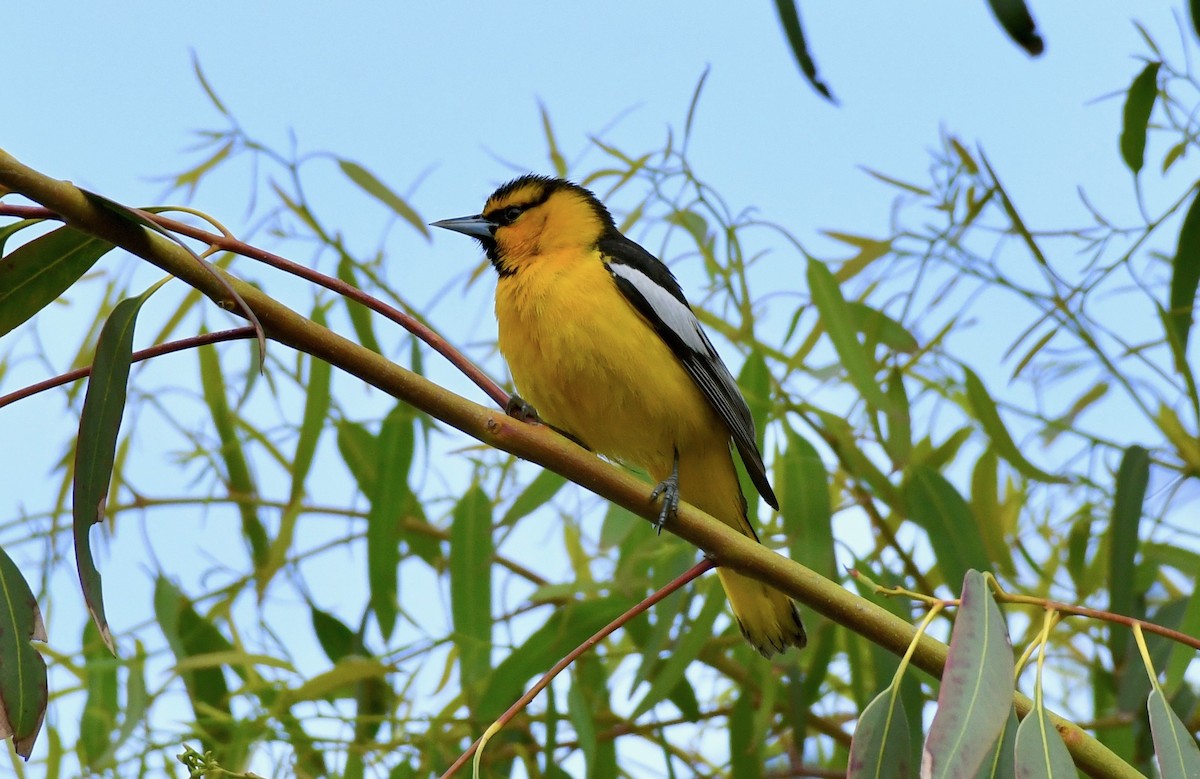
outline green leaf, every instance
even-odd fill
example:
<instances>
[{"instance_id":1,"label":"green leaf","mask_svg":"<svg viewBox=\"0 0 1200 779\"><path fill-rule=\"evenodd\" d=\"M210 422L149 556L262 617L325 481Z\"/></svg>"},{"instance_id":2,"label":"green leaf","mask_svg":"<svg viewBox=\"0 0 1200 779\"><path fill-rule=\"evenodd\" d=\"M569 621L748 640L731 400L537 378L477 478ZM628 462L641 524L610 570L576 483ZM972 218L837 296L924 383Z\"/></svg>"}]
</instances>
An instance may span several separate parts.
<instances>
[{"instance_id":1,"label":"green leaf","mask_svg":"<svg viewBox=\"0 0 1200 779\"><path fill-rule=\"evenodd\" d=\"M1035 22L1023 0L988 0L991 10L1009 37L1033 57L1044 53L1044 42L1037 31Z\"/></svg>"},{"instance_id":2,"label":"green leaf","mask_svg":"<svg viewBox=\"0 0 1200 779\"><path fill-rule=\"evenodd\" d=\"M832 103L837 103L828 86L819 78L816 66L808 50L796 0L776 0L776 9L793 54L805 78L817 92Z\"/></svg>"},{"instance_id":3,"label":"green leaf","mask_svg":"<svg viewBox=\"0 0 1200 779\"><path fill-rule=\"evenodd\" d=\"M98 259L113 248L112 244L68 227L61 227L19 247L0 260L0 337L11 331L57 299L92 267Z\"/></svg>"},{"instance_id":4,"label":"green leaf","mask_svg":"<svg viewBox=\"0 0 1200 779\"><path fill-rule=\"evenodd\" d=\"M338 421L336 440L340 456L356 481L359 491L365 495L370 496L374 494L379 472L379 439L361 424L343 419Z\"/></svg>"},{"instance_id":5,"label":"green leaf","mask_svg":"<svg viewBox=\"0 0 1200 779\"><path fill-rule=\"evenodd\" d=\"M1078 774L1065 744L1042 706L1036 706L1026 716L1018 728L1015 749L1015 760L1016 776L1026 779L1076 779Z\"/></svg>"},{"instance_id":6,"label":"green leaf","mask_svg":"<svg viewBox=\"0 0 1200 779\"><path fill-rule=\"evenodd\" d=\"M480 486L473 485L454 508L450 533L450 595L455 644L458 648L463 690L467 692L468 701L479 702L479 694L491 673L490 661L492 628L491 573L494 550L492 535L492 503Z\"/></svg>"},{"instance_id":7,"label":"green leaf","mask_svg":"<svg viewBox=\"0 0 1200 779\"><path fill-rule=\"evenodd\" d=\"M775 483L780 502L780 513L783 519L785 534L789 539L789 557L826 577L837 578L837 568L832 527L833 515L828 482L828 471L817 450L803 437L787 426L785 430L786 448L775 460Z\"/></svg>"},{"instance_id":8,"label":"green leaf","mask_svg":"<svg viewBox=\"0 0 1200 779\"><path fill-rule=\"evenodd\" d=\"M10 557L0 547L0 739L12 738L14 751L28 761L42 724L48 702L47 671L45 660L29 641L47 641L46 631L38 605L28 584Z\"/></svg>"},{"instance_id":9,"label":"green leaf","mask_svg":"<svg viewBox=\"0 0 1200 779\"><path fill-rule=\"evenodd\" d=\"M1109 610L1125 616L1137 617L1135 604L1137 589L1134 581L1135 559L1139 544L1138 530L1142 515L1142 509L1149 478L1149 452L1141 446L1132 445L1125 450L1117 475L1108 542L1109 551L1108 584L1110 599ZM1125 630L1112 629L1110 633L1110 648L1115 662L1118 666L1124 658L1128 644Z\"/></svg>"},{"instance_id":10,"label":"green leaf","mask_svg":"<svg viewBox=\"0 0 1200 779\"><path fill-rule=\"evenodd\" d=\"M356 634L337 617L314 606L310 606L310 614L313 630L323 650L330 661L336 663L347 656L356 653L360 650L360 643Z\"/></svg>"},{"instance_id":11,"label":"green leaf","mask_svg":"<svg viewBox=\"0 0 1200 779\"><path fill-rule=\"evenodd\" d=\"M514 500L503 516L500 523L501 527L509 527L550 501L566 483L566 479L553 471L543 469Z\"/></svg>"},{"instance_id":12,"label":"green leaf","mask_svg":"<svg viewBox=\"0 0 1200 779\"><path fill-rule=\"evenodd\" d=\"M338 158L337 162L341 170L351 181L392 210L395 214L411 225L427 239L431 237L425 222L407 202L389 188L367 169L352 161Z\"/></svg>"},{"instance_id":13,"label":"green leaf","mask_svg":"<svg viewBox=\"0 0 1200 779\"><path fill-rule=\"evenodd\" d=\"M1174 338L1171 342L1177 369L1181 374L1188 373L1186 354L1193 318L1193 309L1197 288L1200 283L1200 194L1192 200L1184 219L1179 234L1170 283L1168 313L1169 326L1173 330Z\"/></svg>"},{"instance_id":14,"label":"green leaf","mask_svg":"<svg viewBox=\"0 0 1200 779\"><path fill-rule=\"evenodd\" d=\"M859 301L848 301L846 305L853 319L855 328L863 337L869 349L873 344L880 343L892 350L901 353L914 353L920 348L916 339L902 324L881 311Z\"/></svg>"},{"instance_id":15,"label":"green leaf","mask_svg":"<svg viewBox=\"0 0 1200 779\"><path fill-rule=\"evenodd\" d=\"M373 679L382 679L393 670L389 665L383 663L377 659L358 656L347 656L338 661L333 668L307 679L297 688L284 691L277 701L275 709L280 712L297 702L354 697L356 684Z\"/></svg>"},{"instance_id":16,"label":"green leaf","mask_svg":"<svg viewBox=\"0 0 1200 779\"><path fill-rule=\"evenodd\" d=\"M817 308L826 331L851 382L869 404L875 408L886 411L890 409L890 403L880 388L876 378L873 357L858 339L855 317L843 296L834 276L822 262L809 258L808 263L808 282L812 299Z\"/></svg>"},{"instance_id":17,"label":"green leaf","mask_svg":"<svg viewBox=\"0 0 1200 779\"><path fill-rule=\"evenodd\" d=\"M108 753L119 709L118 695L117 663L108 650L93 622L86 622L82 639L84 684L87 691L84 707L80 720L77 750L81 765L95 773L106 766L103 759Z\"/></svg>"},{"instance_id":18,"label":"green leaf","mask_svg":"<svg viewBox=\"0 0 1200 779\"><path fill-rule=\"evenodd\" d=\"M266 531L258 515L258 492L236 429L235 415L227 402L225 381L222 373L218 353L213 345L204 345L197 349L200 371L202 392L220 442L220 454L225 466L226 485L229 495L236 500L241 520L242 533L249 546L256 571L266 564L269 543Z\"/></svg>"},{"instance_id":19,"label":"green leaf","mask_svg":"<svg viewBox=\"0 0 1200 779\"><path fill-rule=\"evenodd\" d=\"M213 653L231 652L235 648L210 621L200 616L189 599L161 574L156 580L154 595L154 606L156 619L177 661ZM212 749L220 758L235 749L234 729L229 697L229 689L221 667L206 667L180 671L179 676L183 679L205 749ZM245 671L235 666L234 671L244 676Z\"/></svg>"},{"instance_id":20,"label":"green leaf","mask_svg":"<svg viewBox=\"0 0 1200 779\"><path fill-rule=\"evenodd\" d=\"M531 678L546 671L558 660L592 636L623 613L636 602L623 596L611 596L583 602L571 602L553 611L544 624L500 662L490 675L478 708L478 719L484 722L492 722L519 698Z\"/></svg>"},{"instance_id":21,"label":"green leaf","mask_svg":"<svg viewBox=\"0 0 1200 779\"><path fill-rule=\"evenodd\" d=\"M304 485L313 462L320 437L323 431L330 404L331 367L329 363L311 356L305 406L292 464L292 483L288 501L294 503L301 500L304 494ZM319 324L324 324L324 317L317 313L313 319Z\"/></svg>"},{"instance_id":22,"label":"green leaf","mask_svg":"<svg viewBox=\"0 0 1200 779\"><path fill-rule=\"evenodd\" d=\"M923 776L937 778L975 775L1000 737L1010 712L1014 685L1014 659L1004 619L994 601L984 576L973 569L965 577L960 605L953 629L935 715L930 727L924 753Z\"/></svg>"},{"instance_id":23,"label":"green leaf","mask_svg":"<svg viewBox=\"0 0 1200 779\"><path fill-rule=\"evenodd\" d=\"M1125 163L1136 176L1143 167L1148 124L1157 95L1157 76L1160 66L1160 62L1150 62L1134 79L1127 93L1123 111L1123 123L1120 139L1120 152Z\"/></svg>"},{"instance_id":24,"label":"green leaf","mask_svg":"<svg viewBox=\"0 0 1200 779\"><path fill-rule=\"evenodd\" d=\"M765 760L762 739L755 738L754 725L754 717L756 706L751 691L743 690L735 702L729 717L730 759L730 776L752 779L763 776L763 768Z\"/></svg>"},{"instance_id":25,"label":"green leaf","mask_svg":"<svg viewBox=\"0 0 1200 779\"><path fill-rule=\"evenodd\" d=\"M576 680L572 684L568 692L568 716L576 732L577 739L580 749L583 753L587 770L587 776L593 776L596 760L597 741L595 719L590 706L584 695L580 681Z\"/></svg>"},{"instance_id":26,"label":"green leaf","mask_svg":"<svg viewBox=\"0 0 1200 779\"><path fill-rule=\"evenodd\" d=\"M980 455L972 471L970 506L972 515L977 524L988 557L995 565L997 569L1010 573L1015 573L1012 558L1011 549L1005 536L1003 524L1000 520L1002 510L999 496L998 461L994 448L988 447Z\"/></svg>"},{"instance_id":27,"label":"green leaf","mask_svg":"<svg viewBox=\"0 0 1200 779\"><path fill-rule=\"evenodd\" d=\"M1014 706L1010 708L1008 718L1003 730L1002 734L984 760L979 771L975 774L976 779L1009 779L1016 776L1015 765L1015 752L1016 736L1019 725Z\"/></svg>"},{"instance_id":28,"label":"green leaf","mask_svg":"<svg viewBox=\"0 0 1200 779\"><path fill-rule=\"evenodd\" d=\"M548 155L556 176L560 178L566 178L568 171L567 163L558 146L549 115L544 105L539 102L539 110L548 149Z\"/></svg>"},{"instance_id":29,"label":"green leaf","mask_svg":"<svg viewBox=\"0 0 1200 779\"><path fill-rule=\"evenodd\" d=\"M1067 478L1050 474L1038 468L1027 460L1011 437L1000 416L996 406L979 377L970 368L964 367L966 395L973 415L990 439L997 452L1023 475L1034 480L1052 483L1067 483Z\"/></svg>"},{"instance_id":30,"label":"green leaf","mask_svg":"<svg viewBox=\"0 0 1200 779\"><path fill-rule=\"evenodd\" d=\"M375 480L366 530L368 580L371 594L370 603L385 639L391 636L398 611L398 567L400 559L400 525L404 520L404 512L412 499L408 482L415 444L414 421L411 409L403 404L398 404L383 421L378 440L378 476Z\"/></svg>"},{"instance_id":31,"label":"green leaf","mask_svg":"<svg viewBox=\"0 0 1200 779\"><path fill-rule=\"evenodd\" d=\"M1149 697L1148 704L1150 726L1156 759L1162 779L1195 779L1200 776L1200 751L1191 733L1171 707L1161 688L1155 686Z\"/></svg>"},{"instance_id":32,"label":"green leaf","mask_svg":"<svg viewBox=\"0 0 1200 779\"><path fill-rule=\"evenodd\" d=\"M377 353L383 353L374 331L371 310L361 303L346 296L341 296L341 300L345 306L353 328L360 344L364 347ZM361 288L354 266L354 262L349 255L343 254L339 260L337 267L337 275L340 280L356 288Z\"/></svg>"},{"instance_id":33,"label":"green leaf","mask_svg":"<svg viewBox=\"0 0 1200 779\"><path fill-rule=\"evenodd\" d=\"M163 279L138 297L124 300L116 305L101 330L83 404L76 450L72 501L74 538L77 567L87 607L106 646L115 654L115 649L104 611L100 574L94 563L90 546L89 529L103 519L115 460L117 438L125 406L136 318L143 304L167 279Z\"/></svg>"},{"instance_id":34,"label":"green leaf","mask_svg":"<svg viewBox=\"0 0 1200 779\"><path fill-rule=\"evenodd\" d=\"M925 465L914 465L907 469L904 487L904 500L909 518L925 530L937 559L937 567L942 573L947 584L962 581L970 569L987 570L992 566L977 523L969 506L950 482L935 470Z\"/></svg>"},{"instance_id":35,"label":"green leaf","mask_svg":"<svg viewBox=\"0 0 1200 779\"><path fill-rule=\"evenodd\" d=\"M847 779L908 779L913 773L909 760L911 749L907 717L897 689L890 686L877 696L860 714L851 744L848 762Z\"/></svg>"}]
</instances>

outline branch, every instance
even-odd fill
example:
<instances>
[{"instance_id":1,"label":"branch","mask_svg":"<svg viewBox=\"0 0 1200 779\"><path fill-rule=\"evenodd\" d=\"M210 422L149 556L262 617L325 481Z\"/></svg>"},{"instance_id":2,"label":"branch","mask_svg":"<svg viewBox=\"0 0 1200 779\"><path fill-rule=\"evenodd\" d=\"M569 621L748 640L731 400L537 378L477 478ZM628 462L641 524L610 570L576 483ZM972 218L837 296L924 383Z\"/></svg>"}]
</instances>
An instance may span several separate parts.
<instances>
[{"instance_id":1,"label":"branch","mask_svg":"<svg viewBox=\"0 0 1200 779\"><path fill-rule=\"evenodd\" d=\"M632 474L610 464L544 426L525 423L465 399L298 314L256 288L218 270L201 267L178 245L95 205L85 194L68 182L53 179L25 166L0 149L0 185L39 203L60 215L70 226L116 244L196 288L227 311L233 302L212 273L221 273L255 313L269 338L322 359L482 442L552 470L653 523L659 510L648 499L646 485ZM774 587L895 654L902 657L917 633L912 625L871 602L852 594L836 583L780 555L685 502L666 529L708 553L716 562ZM1068 721L1054 715L1053 720L1078 766L1092 776L1141 778L1139 773L1099 742ZM939 679L946 661L947 645L923 635L912 658L913 664ZM1018 692L1013 698L1019 714L1024 715L1033 703Z\"/></svg>"}]
</instances>

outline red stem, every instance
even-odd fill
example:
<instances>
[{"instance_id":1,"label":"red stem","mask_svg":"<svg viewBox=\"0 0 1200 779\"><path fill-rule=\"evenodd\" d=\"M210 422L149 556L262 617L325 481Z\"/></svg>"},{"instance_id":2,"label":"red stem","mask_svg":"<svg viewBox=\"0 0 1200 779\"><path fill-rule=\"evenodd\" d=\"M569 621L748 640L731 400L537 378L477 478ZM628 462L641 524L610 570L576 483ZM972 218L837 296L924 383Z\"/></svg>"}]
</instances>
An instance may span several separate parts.
<instances>
[{"instance_id":1,"label":"red stem","mask_svg":"<svg viewBox=\"0 0 1200 779\"><path fill-rule=\"evenodd\" d=\"M133 353L131 361L136 362L189 348L220 342L245 338L254 338L257 332L252 325L237 328L198 335L153 346ZM0 396L0 408L38 393L88 376L91 372L91 366L86 366L27 386L8 394Z\"/></svg>"}]
</instances>

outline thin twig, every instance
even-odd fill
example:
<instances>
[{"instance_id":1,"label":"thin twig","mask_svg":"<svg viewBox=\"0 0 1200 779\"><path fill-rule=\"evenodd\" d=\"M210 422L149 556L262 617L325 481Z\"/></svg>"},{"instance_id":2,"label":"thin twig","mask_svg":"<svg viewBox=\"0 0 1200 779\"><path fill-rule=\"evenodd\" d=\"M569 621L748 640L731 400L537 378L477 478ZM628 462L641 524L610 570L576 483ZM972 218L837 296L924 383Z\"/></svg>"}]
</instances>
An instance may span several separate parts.
<instances>
[{"instance_id":1,"label":"thin twig","mask_svg":"<svg viewBox=\"0 0 1200 779\"><path fill-rule=\"evenodd\" d=\"M474 755L484 741L502 728L521 711L560 673L579 657L622 626L680 588L717 566L713 560L705 558L690 569L621 615L585 641L561 659L503 714L459 757L440 778L449 779Z\"/></svg>"}]
</instances>

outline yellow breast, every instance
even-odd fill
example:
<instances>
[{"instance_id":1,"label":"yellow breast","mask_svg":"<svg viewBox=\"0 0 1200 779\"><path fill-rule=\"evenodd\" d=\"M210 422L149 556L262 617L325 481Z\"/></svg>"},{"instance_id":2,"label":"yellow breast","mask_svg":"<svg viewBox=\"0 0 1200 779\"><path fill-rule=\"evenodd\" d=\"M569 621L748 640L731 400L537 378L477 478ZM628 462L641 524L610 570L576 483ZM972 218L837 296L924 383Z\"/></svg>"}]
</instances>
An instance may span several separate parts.
<instances>
[{"instance_id":1,"label":"yellow breast","mask_svg":"<svg viewBox=\"0 0 1200 779\"><path fill-rule=\"evenodd\" d=\"M534 273L527 269L499 279L496 300L500 346L520 395L534 406L544 420L569 432L600 453L647 469L657 479L669 474L674 450L709 442L724 426L669 348L622 295L597 254L584 260L574 253L540 255Z\"/></svg>"}]
</instances>

